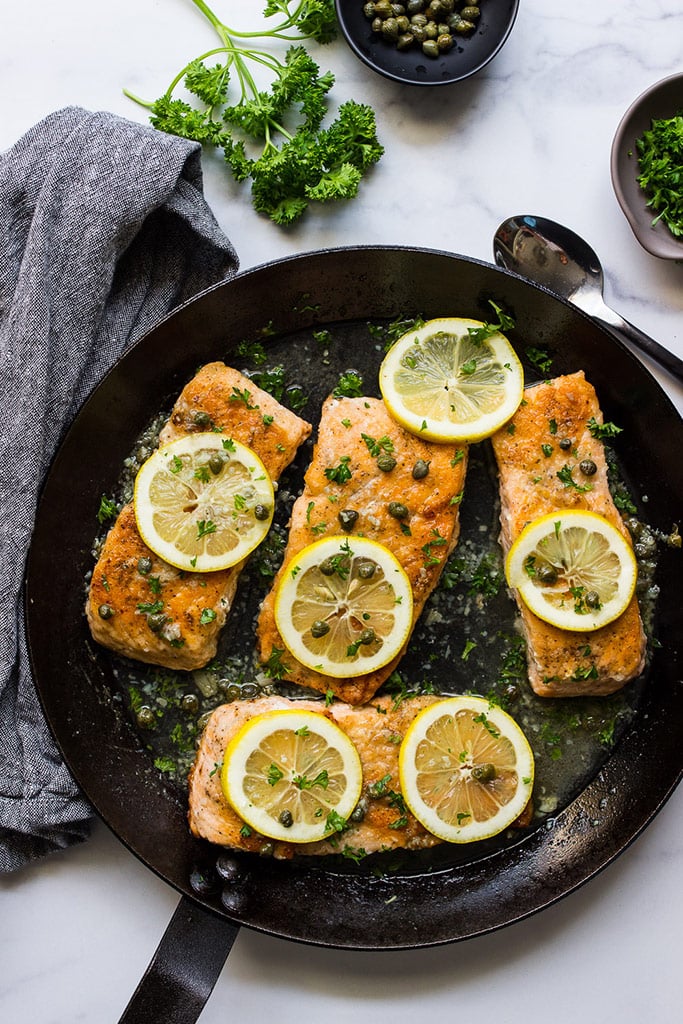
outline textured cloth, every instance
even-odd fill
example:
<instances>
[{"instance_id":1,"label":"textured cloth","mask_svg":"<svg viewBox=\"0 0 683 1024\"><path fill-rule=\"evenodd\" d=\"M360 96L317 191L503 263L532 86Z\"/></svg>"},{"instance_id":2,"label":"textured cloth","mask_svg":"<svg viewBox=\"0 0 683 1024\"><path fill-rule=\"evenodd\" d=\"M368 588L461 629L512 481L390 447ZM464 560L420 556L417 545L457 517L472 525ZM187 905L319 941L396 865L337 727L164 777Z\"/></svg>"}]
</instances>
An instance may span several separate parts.
<instances>
[{"instance_id":1,"label":"textured cloth","mask_svg":"<svg viewBox=\"0 0 683 1024\"><path fill-rule=\"evenodd\" d=\"M3 527L0 542L0 871L10 871L41 855L87 837L92 812L64 766L44 720L31 679L22 612L22 581L40 485L66 426L105 371L137 339L169 311L204 288L237 272L237 257L203 198L199 145L109 115L70 107L47 117L0 157L0 500Z\"/></svg>"}]
</instances>

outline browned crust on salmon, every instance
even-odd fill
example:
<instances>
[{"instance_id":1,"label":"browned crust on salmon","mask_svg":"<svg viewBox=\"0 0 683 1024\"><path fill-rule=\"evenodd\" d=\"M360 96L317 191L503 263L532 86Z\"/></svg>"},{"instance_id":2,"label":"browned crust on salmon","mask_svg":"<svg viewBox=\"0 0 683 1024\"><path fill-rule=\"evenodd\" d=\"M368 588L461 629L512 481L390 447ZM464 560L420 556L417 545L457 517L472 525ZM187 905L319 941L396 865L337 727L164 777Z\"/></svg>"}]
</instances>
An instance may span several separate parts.
<instances>
[{"instance_id":1,"label":"browned crust on salmon","mask_svg":"<svg viewBox=\"0 0 683 1024\"><path fill-rule=\"evenodd\" d=\"M592 417L601 424L603 420L595 390L581 371L525 389L524 402L511 421L491 438L498 465L501 503L501 543L506 553L523 528L541 515L567 509L586 509L603 516L631 542L629 534L609 491L606 459L602 442L592 436L587 424ZM645 656L645 637L636 596L618 619L598 630L587 632L564 631L539 620L515 594L527 647L528 674L533 690L541 696L553 697L611 694L642 672ZM592 489L584 491L562 482L557 473L569 468L575 481L582 487L589 483ZM598 469L593 476L583 477L578 467L582 459L592 459ZM559 443L564 438L571 439L571 449L563 450Z\"/></svg>"},{"instance_id":2,"label":"browned crust on salmon","mask_svg":"<svg viewBox=\"0 0 683 1024\"><path fill-rule=\"evenodd\" d=\"M337 853L358 856L398 848L416 850L434 846L442 841L427 831L391 794L400 794L398 759L400 742L418 712L441 698L422 695L397 704L384 696L361 708L334 701L328 709L319 701L292 701L278 697L266 697L251 701L239 701L221 706L214 711L204 731L189 781L189 826L194 835L219 845L239 850L261 853L266 843L277 859L288 859L295 855L326 855ZM221 786L220 771L227 743L250 718L271 710L292 708L313 711L331 719L347 734L357 749L363 769L363 788L360 804L365 813L360 822L351 821L341 835L313 843L292 844L271 840L252 832L242 834L243 821L228 804ZM529 824L533 811L531 803L515 825L519 827ZM372 796L372 787L383 781L384 795Z\"/></svg>"},{"instance_id":3,"label":"browned crust on salmon","mask_svg":"<svg viewBox=\"0 0 683 1024\"><path fill-rule=\"evenodd\" d=\"M333 678L303 666L287 651L274 619L274 597L280 579L297 553L319 538L341 534L339 511L350 508L360 513L352 531L343 536L363 536L386 545L401 563L410 581L414 598L413 626L438 581L446 561L457 542L459 529L458 511L465 480L468 447L430 443L406 431L391 418L382 401L370 398L330 398L324 404L313 458L306 473L304 490L293 506L284 562L262 607L258 622L259 654L265 664L279 651L285 679L324 693L330 692L352 705L367 702L398 665L406 646L389 664L373 672L345 679ZM382 472L362 435L375 441L389 437L396 466L389 472ZM338 467L342 458L347 456L351 479L341 483L328 479L324 471ZM409 509L409 517L399 521L387 512L391 501L401 502ZM429 473L421 479L413 478L413 468L419 459L429 464Z\"/></svg>"},{"instance_id":4,"label":"browned crust on salmon","mask_svg":"<svg viewBox=\"0 0 683 1024\"><path fill-rule=\"evenodd\" d=\"M219 635L229 613L243 564L212 573L188 573L175 569L150 551L138 533L132 502L124 507L108 534L93 572L86 605L86 615L94 640L121 655L174 669L191 670L205 666L216 654ZM273 480L277 480L311 431L311 426L237 371L217 362L205 365L183 389L159 438L162 446L183 435L213 428L251 448L260 458ZM149 609L162 603L160 628L150 629ZM137 570L140 557L151 558L152 569L144 575ZM113 614L104 620L99 613L101 605L108 605Z\"/></svg>"}]
</instances>

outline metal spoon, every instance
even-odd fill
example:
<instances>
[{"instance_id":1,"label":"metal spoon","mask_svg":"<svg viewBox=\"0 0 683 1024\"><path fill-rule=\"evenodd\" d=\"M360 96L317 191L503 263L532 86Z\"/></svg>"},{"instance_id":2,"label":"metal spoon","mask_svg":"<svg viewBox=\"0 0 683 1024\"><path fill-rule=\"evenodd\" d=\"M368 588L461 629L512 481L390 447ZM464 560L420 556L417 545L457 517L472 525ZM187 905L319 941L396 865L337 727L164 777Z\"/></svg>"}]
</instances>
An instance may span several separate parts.
<instances>
[{"instance_id":1,"label":"metal spoon","mask_svg":"<svg viewBox=\"0 0 683 1024\"><path fill-rule=\"evenodd\" d=\"M624 319L603 301L603 270L597 255L586 241L569 229L551 220L530 215L522 215L506 219L496 231L493 242L493 251L496 264L545 287L576 305L606 327L621 340L626 339L657 362L679 381L683 381L683 360Z\"/></svg>"}]
</instances>

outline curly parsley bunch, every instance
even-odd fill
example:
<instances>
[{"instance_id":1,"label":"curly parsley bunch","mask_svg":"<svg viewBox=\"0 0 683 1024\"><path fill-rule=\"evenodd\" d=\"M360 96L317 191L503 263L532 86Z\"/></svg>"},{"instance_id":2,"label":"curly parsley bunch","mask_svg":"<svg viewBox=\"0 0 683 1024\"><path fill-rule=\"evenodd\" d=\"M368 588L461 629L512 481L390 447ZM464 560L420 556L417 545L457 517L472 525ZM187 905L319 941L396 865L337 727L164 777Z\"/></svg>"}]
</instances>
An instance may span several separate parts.
<instances>
[{"instance_id":1,"label":"curly parsley bunch","mask_svg":"<svg viewBox=\"0 0 683 1024\"><path fill-rule=\"evenodd\" d=\"M326 128L321 127L327 110L327 95L335 80L330 72L322 73L300 41L308 37L325 44L337 34L333 0L268 0L264 16L281 15L279 25L267 32L237 32L220 21L203 0L192 0L214 27L222 44L193 60L177 74L163 96L149 104L129 93L125 94L151 111L151 123L158 129L220 148L236 181L251 180L252 206L281 226L299 219L312 200L321 202L355 197L364 172L382 156L383 149L377 138L375 116L371 107L351 100L341 104L337 118ZM283 60L246 42L258 37L291 41ZM272 78L268 89L259 89L251 72L255 65L265 70ZM201 103L200 107L174 97L175 90L181 85ZM207 62L218 55L223 59L210 67Z\"/></svg>"}]
</instances>

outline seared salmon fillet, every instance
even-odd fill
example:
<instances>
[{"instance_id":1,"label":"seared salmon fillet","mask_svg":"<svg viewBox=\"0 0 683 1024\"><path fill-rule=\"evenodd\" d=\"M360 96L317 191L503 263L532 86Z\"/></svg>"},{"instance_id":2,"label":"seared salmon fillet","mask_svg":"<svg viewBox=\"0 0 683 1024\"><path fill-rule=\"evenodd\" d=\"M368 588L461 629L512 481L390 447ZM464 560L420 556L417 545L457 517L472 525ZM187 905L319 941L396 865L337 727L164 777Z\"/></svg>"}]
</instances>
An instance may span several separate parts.
<instances>
[{"instance_id":1,"label":"seared salmon fillet","mask_svg":"<svg viewBox=\"0 0 683 1024\"><path fill-rule=\"evenodd\" d=\"M410 580L414 598L413 625L438 581L447 558L457 543L459 528L458 511L464 484L467 456L467 447L430 443L406 431L390 417L382 401L370 398L329 398L324 403L313 458L305 476L305 487L292 509L288 542L282 566L264 603L258 621L260 658L267 665L277 661L279 677L327 694L328 690L349 704L360 704L370 699L399 663L403 650L387 665L370 673L340 680L303 666L288 652L276 626L274 614L275 594L279 580L296 554L316 540L329 535L363 536L386 545L398 559ZM407 511L403 519L390 515L389 503L400 502ZM342 513L347 517L345 532L339 518ZM348 512L357 515L349 529Z\"/></svg>"},{"instance_id":2,"label":"seared salmon fillet","mask_svg":"<svg viewBox=\"0 0 683 1024\"><path fill-rule=\"evenodd\" d=\"M216 653L219 634L229 612L243 563L218 572L196 573L179 571L158 557L144 544L138 532L132 502L123 507L107 536L93 573L86 604L86 616L95 641L129 658L176 669L191 670L205 666ZM251 448L261 459L272 479L276 481L310 433L312 427L237 371L218 362L205 365L183 389L160 436L160 446L192 432L215 428Z\"/></svg>"},{"instance_id":3,"label":"seared salmon fillet","mask_svg":"<svg viewBox=\"0 0 683 1024\"><path fill-rule=\"evenodd\" d=\"M544 514L566 509L586 509L601 515L620 530L630 544L630 537L608 487L607 467L602 441L591 436L589 421L603 422L595 390L580 371L526 389L524 402L511 421L491 438L498 465L501 506L501 543L506 553L525 525ZM643 671L645 653L645 637L636 596L618 619L594 632L564 631L541 620L517 597L523 633L526 639L529 680L535 692L543 697L602 695L614 692ZM588 458L597 466L593 475L583 476L578 465Z\"/></svg>"},{"instance_id":4,"label":"seared salmon fillet","mask_svg":"<svg viewBox=\"0 0 683 1024\"><path fill-rule=\"evenodd\" d=\"M273 855L279 859L290 859L294 854L321 855L343 852L357 856L399 848L415 850L434 846L442 841L425 830L405 807L400 797L398 757L401 738L419 711L439 699L433 695L406 699L397 706L387 696L361 708L334 701L327 709L320 701L301 700L293 701L278 697L267 697L222 705L213 712L202 735L196 759L189 778L189 826L194 835L223 846L253 852L262 852L265 843L272 844ZM218 767L222 764L227 743L250 718L273 710L291 708L314 711L331 719L350 737L358 752L363 770L363 788L359 805L364 816L357 822L351 820L342 835L313 843L295 844L269 840L255 833L242 835L242 819L232 810L223 793ZM527 825L533 811L530 805L516 824Z\"/></svg>"}]
</instances>

